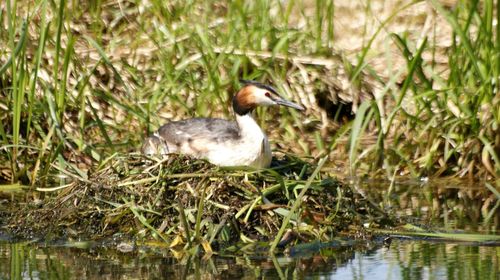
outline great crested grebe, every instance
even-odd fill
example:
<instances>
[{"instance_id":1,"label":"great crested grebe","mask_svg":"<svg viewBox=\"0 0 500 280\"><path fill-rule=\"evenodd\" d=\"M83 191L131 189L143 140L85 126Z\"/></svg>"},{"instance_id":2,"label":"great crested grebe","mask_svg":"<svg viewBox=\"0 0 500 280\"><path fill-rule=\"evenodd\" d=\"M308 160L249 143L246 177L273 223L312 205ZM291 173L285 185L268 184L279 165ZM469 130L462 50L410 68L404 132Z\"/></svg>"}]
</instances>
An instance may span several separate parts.
<instances>
[{"instance_id":1,"label":"great crested grebe","mask_svg":"<svg viewBox=\"0 0 500 280\"><path fill-rule=\"evenodd\" d=\"M221 166L250 166L258 168L264 168L270 166L272 155L267 136L252 117L253 110L258 106L282 105L301 110L305 109L301 106L281 98L273 87L253 81L242 80L243 86L233 97L232 104L235 115L236 121L232 121L216 118L196 118L171 122L160 127L157 132L145 139L141 152L146 155L164 155L174 153L189 155L198 158L206 159L213 164Z\"/></svg>"}]
</instances>

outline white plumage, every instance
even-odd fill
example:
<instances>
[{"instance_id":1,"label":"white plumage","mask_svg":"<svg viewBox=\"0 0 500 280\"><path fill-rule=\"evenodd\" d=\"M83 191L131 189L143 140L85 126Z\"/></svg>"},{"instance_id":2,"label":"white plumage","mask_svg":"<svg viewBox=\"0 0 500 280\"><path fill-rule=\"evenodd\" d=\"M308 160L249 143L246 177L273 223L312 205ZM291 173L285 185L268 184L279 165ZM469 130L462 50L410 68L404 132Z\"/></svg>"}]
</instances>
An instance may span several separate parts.
<instances>
[{"instance_id":1,"label":"white plumage","mask_svg":"<svg viewBox=\"0 0 500 280\"><path fill-rule=\"evenodd\" d=\"M253 81L244 81L244 85L233 98L233 107L236 117L236 121L231 121L215 118L196 118L168 123L164 125L156 132L145 140L142 149L143 154L150 155L166 155L172 153L186 154L198 158L203 158L214 164L222 166L252 166L258 168L264 168L270 165L272 157L270 146L267 137L251 115L256 106L282 105L302 110L301 106L281 98L272 87Z\"/></svg>"}]
</instances>

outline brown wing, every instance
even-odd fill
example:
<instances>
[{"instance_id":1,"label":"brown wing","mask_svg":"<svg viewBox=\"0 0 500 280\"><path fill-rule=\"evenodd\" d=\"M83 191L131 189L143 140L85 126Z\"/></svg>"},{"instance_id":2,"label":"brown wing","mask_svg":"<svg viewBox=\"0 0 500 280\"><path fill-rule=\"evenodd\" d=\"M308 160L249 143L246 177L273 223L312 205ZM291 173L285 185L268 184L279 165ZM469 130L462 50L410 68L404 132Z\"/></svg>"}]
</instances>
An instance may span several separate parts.
<instances>
[{"instance_id":1,"label":"brown wing","mask_svg":"<svg viewBox=\"0 0 500 280\"><path fill-rule=\"evenodd\" d=\"M222 119L210 118L195 118L193 119L185 120L168 123L159 128L158 133L167 143L177 146L181 146L185 143L189 143L196 140L197 141L201 139L208 141L218 142L226 141L232 139L236 139L240 137L238 127L236 123Z\"/></svg>"}]
</instances>

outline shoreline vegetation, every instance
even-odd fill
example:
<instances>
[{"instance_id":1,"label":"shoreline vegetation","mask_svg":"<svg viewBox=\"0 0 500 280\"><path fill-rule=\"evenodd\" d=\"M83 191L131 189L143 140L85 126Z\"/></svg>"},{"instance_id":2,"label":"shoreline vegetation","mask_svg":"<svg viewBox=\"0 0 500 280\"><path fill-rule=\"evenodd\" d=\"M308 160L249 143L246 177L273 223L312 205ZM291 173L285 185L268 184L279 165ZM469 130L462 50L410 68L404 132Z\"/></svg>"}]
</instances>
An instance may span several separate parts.
<instances>
[{"instance_id":1,"label":"shoreline vegetation","mask_svg":"<svg viewBox=\"0 0 500 280\"><path fill-rule=\"evenodd\" d=\"M3 1L0 6L0 198L8 201L0 203L0 225L24 236L76 237L89 232L98 238L121 232L144 238L153 238L181 246L201 245L207 253L215 243L239 241L252 243L266 236L272 250L287 242L318 240L326 241L340 233L369 237L366 224L383 231L407 223L342 180L350 178L382 178L394 183L399 178L430 180L443 177L468 179L485 188L476 205L487 232L497 234L500 178L500 30L499 1L389 1L383 8L370 0L365 7L354 7L329 1L204 1L144 2L100 1L87 3L39 0L35 1ZM197 116L231 118L230 101L242 78L271 84L284 96L308 108L305 113L282 110L257 109L256 118L272 142L276 162L270 170L231 170L214 167L203 161L174 156L164 161L137 155L142 140L164 122ZM385 188L391 194L392 183Z\"/></svg>"},{"instance_id":2,"label":"shoreline vegetation","mask_svg":"<svg viewBox=\"0 0 500 280\"><path fill-rule=\"evenodd\" d=\"M219 168L204 161L183 156L172 156L167 159L155 159L136 154L111 158L108 165L90 178L74 178L72 183L54 188L36 190L45 193L57 193L41 200L15 204L0 217L4 222L2 230L17 238L50 243L89 241L115 245L120 250L153 241L150 246L167 248L180 257L186 254L261 254L299 250L314 251L325 247L359 243L382 244L389 243L392 237L420 238L496 246L500 245L500 236L496 235L500 222L497 212L498 200L483 190L455 189L446 190L427 186L413 195L404 183L402 190L385 193L378 190L370 191L376 184L370 183L367 190L362 183L347 185L320 171L328 157L322 158L317 166L286 155L274 161L270 169ZM443 214L450 222L440 222ZM414 216L403 213L409 210L414 211ZM400 195L400 199L388 198ZM425 210L429 203L433 206Z\"/></svg>"}]
</instances>

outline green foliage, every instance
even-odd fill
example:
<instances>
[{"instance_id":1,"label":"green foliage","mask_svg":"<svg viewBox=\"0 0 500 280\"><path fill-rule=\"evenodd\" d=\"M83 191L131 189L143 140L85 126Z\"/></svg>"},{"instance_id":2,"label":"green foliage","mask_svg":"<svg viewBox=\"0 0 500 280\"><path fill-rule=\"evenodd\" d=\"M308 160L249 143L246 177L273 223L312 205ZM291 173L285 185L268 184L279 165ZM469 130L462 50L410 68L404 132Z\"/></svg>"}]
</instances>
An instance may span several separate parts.
<instances>
[{"instance_id":1,"label":"green foliage","mask_svg":"<svg viewBox=\"0 0 500 280\"><path fill-rule=\"evenodd\" d=\"M220 1L126 2L93 1L89 3L38 0L26 6L23 1L7 1L0 9L0 157L1 181L22 181L25 185L66 184L68 176L59 170L73 169L80 175L97 166L103 167L103 160L116 153L126 153L137 150L143 138L169 119L178 119L196 116L231 116L230 101L240 78L255 79L271 83L286 97L305 102L325 89L325 83L337 78L334 70L324 70L325 66L342 68L354 87L362 87L369 79L384 80L370 69L368 57L374 41L398 14L415 6L413 2L399 8L381 23L359 54L357 64L353 66L335 52L334 1L289 1L287 5L270 1ZM454 9L446 9L437 1L431 1L433 7L453 27L452 47L448 49L449 71L443 74L423 59L423 53L436 51L434 41L427 37L417 44L402 34L394 34L392 38L406 62L406 77L399 86L395 78L384 82L384 104L374 99L361 103L354 121L342 124L336 129L314 131L315 123L328 113L334 113L336 121L340 119L338 112L321 112L317 104L311 104L307 115L286 110L262 109L257 110L259 122L279 147L301 155L343 155L353 174L377 170L384 164L390 178L399 169L414 176L450 174L498 177L500 168L499 107L500 43L494 23L499 13L492 0L484 1L458 1ZM302 12L308 4L313 4L315 17L307 17ZM298 77L308 76L321 78L304 85ZM298 19L304 21L299 30L291 22ZM377 141L367 143L362 138L374 135Z\"/></svg>"},{"instance_id":2,"label":"green foliage","mask_svg":"<svg viewBox=\"0 0 500 280\"><path fill-rule=\"evenodd\" d=\"M500 148L499 127L500 119L499 76L500 46L498 37L492 29L495 14L493 1L486 1L482 8L479 1L459 1L453 10L446 9L437 1L430 1L440 16L444 17L453 29L452 47L448 50L449 72L442 73L431 64L424 63L422 56L425 51L435 52L436 45L430 45L426 37L419 45L412 47L415 43L398 34L392 34L393 41L397 44L406 62L407 74L398 93L384 96L395 104L385 117L373 106L371 107L377 118L377 128L379 132L379 142L392 143L387 146L372 147L374 152L383 152L386 156L384 165L391 170L396 166L402 166L409 170L413 176L446 175L456 174L461 176L468 174L485 178L498 178L500 174L500 161L498 155ZM368 105L362 105L352 127L350 152L351 170L355 170L358 162L357 151L362 148L358 145L361 123L372 116L372 112L364 112ZM395 81L389 81L388 86L395 86ZM370 152L364 158L372 158ZM378 165L373 165L369 167L374 170ZM371 149L364 146L365 151Z\"/></svg>"}]
</instances>

